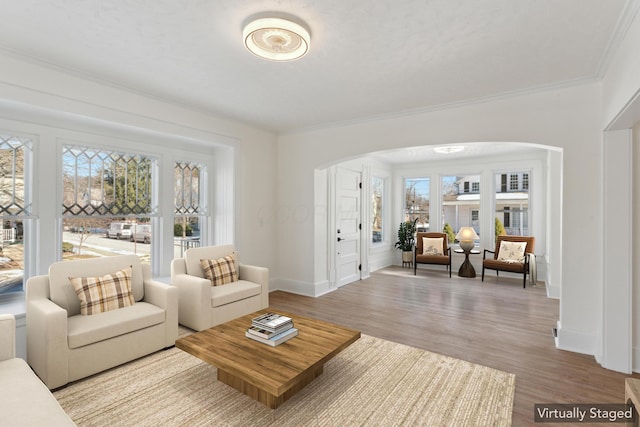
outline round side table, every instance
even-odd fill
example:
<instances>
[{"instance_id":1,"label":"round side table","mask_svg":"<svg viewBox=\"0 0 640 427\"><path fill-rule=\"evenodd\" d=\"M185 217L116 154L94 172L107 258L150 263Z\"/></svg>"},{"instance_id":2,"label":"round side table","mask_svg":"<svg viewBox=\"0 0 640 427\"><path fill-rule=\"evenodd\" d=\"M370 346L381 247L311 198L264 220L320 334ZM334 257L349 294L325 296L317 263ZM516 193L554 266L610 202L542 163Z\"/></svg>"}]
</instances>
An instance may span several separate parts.
<instances>
[{"instance_id":1,"label":"round side table","mask_svg":"<svg viewBox=\"0 0 640 427\"><path fill-rule=\"evenodd\" d=\"M458 272L458 276L468 278L472 278L476 277L476 273L474 268L469 259L469 254L478 254L482 253L478 250L473 249L468 251L461 249L455 249L454 252L459 253L465 253L465 259L460 267Z\"/></svg>"}]
</instances>

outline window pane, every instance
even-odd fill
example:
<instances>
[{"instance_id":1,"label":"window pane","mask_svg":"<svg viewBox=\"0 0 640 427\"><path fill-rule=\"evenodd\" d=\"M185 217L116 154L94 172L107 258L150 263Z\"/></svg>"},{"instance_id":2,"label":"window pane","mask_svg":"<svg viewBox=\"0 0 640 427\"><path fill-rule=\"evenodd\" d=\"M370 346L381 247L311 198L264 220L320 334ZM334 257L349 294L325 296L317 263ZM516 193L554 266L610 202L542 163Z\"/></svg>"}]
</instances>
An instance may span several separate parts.
<instances>
[{"instance_id":1,"label":"window pane","mask_svg":"<svg viewBox=\"0 0 640 427\"><path fill-rule=\"evenodd\" d=\"M63 151L63 260L110 256L122 254L138 254L143 262L150 263L151 241L151 220L157 211L152 195L153 170L156 161L149 156L96 149L65 144Z\"/></svg>"},{"instance_id":2,"label":"window pane","mask_svg":"<svg viewBox=\"0 0 640 427\"><path fill-rule=\"evenodd\" d=\"M151 226L148 218L123 218L97 217L87 217L63 218L63 260L112 256L126 254L137 254L143 263L150 263L151 243L152 239Z\"/></svg>"},{"instance_id":3,"label":"window pane","mask_svg":"<svg viewBox=\"0 0 640 427\"><path fill-rule=\"evenodd\" d=\"M205 169L202 165L192 162L185 162L181 161L175 163L174 175L175 214L200 214L204 213L204 207L201 200L201 175Z\"/></svg>"},{"instance_id":4,"label":"window pane","mask_svg":"<svg viewBox=\"0 0 640 427\"><path fill-rule=\"evenodd\" d=\"M377 243L383 241L383 201L384 179L379 177L373 177L372 180L372 243Z\"/></svg>"},{"instance_id":5,"label":"window pane","mask_svg":"<svg viewBox=\"0 0 640 427\"><path fill-rule=\"evenodd\" d=\"M200 232L207 213L204 197L206 193L204 186L206 179L206 167L196 162L184 161L177 161L174 166L174 203L175 207L174 232L174 257L181 257L188 248L200 246L201 240Z\"/></svg>"},{"instance_id":6,"label":"window pane","mask_svg":"<svg viewBox=\"0 0 640 427\"><path fill-rule=\"evenodd\" d=\"M3 220L0 232L2 236L0 255L0 295L23 291L24 267L24 251L23 220Z\"/></svg>"},{"instance_id":7,"label":"window pane","mask_svg":"<svg viewBox=\"0 0 640 427\"><path fill-rule=\"evenodd\" d=\"M507 190L504 185L504 178L508 174L501 173L495 174L495 204L496 208L495 217L495 232L496 236L501 234L512 235L529 235L529 178L530 174L526 172L509 173L509 189Z\"/></svg>"},{"instance_id":8,"label":"window pane","mask_svg":"<svg viewBox=\"0 0 640 427\"><path fill-rule=\"evenodd\" d=\"M32 143L30 139L8 135L0 134L0 272L0 296L23 291L25 250L24 245L24 220L30 213L30 204L26 196L26 160L31 155Z\"/></svg>"},{"instance_id":9,"label":"window pane","mask_svg":"<svg viewBox=\"0 0 640 427\"><path fill-rule=\"evenodd\" d=\"M442 194L442 210L443 224L446 229L449 225L455 236L461 227L468 226L473 227L477 234L480 235L480 175L469 175L467 176L444 176L441 178Z\"/></svg>"},{"instance_id":10,"label":"window pane","mask_svg":"<svg viewBox=\"0 0 640 427\"><path fill-rule=\"evenodd\" d=\"M405 179L405 220L413 221L417 218L416 226L418 231L429 231L429 214L430 182L429 178L415 178L413 179Z\"/></svg>"},{"instance_id":11,"label":"window pane","mask_svg":"<svg viewBox=\"0 0 640 427\"><path fill-rule=\"evenodd\" d=\"M186 250L193 247L199 247L201 242L201 237L200 233L202 221L203 218L198 216L190 217L183 216L181 217L176 217L174 223L174 257L182 257Z\"/></svg>"},{"instance_id":12,"label":"window pane","mask_svg":"<svg viewBox=\"0 0 640 427\"><path fill-rule=\"evenodd\" d=\"M154 215L157 210L152 201L152 169L154 162L150 157L139 155L98 150L76 146L63 146L63 216L125 216Z\"/></svg>"}]
</instances>

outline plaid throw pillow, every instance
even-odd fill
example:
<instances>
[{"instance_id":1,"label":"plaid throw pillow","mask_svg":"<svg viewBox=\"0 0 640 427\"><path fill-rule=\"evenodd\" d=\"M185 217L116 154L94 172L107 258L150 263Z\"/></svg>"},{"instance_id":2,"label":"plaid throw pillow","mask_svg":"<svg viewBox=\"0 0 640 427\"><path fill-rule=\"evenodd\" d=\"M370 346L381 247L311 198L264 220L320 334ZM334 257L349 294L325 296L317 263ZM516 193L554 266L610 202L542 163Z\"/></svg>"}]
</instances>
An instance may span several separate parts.
<instances>
[{"instance_id":1,"label":"plaid throw pillow","mask_svg":"<svg viewBox=\"0 0 640 427\"><path fill-rule=\"evenodd\" d=\"M134 300L131 287L132 266L117 272L105 275L101 277L71 277L69 278L80 300L81 306L81 315L91 315L134 305Z\"/></svg>"},{"instance_id":2,"label":"plaid throw pillow","mask_svg":"<svg viewBox=\"0 0 640 427\"><path fill-rule=\"evenodd\" d=\"M215 260L201 259L200 261L204 272L204 276L212 282L212 286L218 286L238 281L238 275L235 266L235 261L233 255L228 255L224 257Z\"/></svg>"}]
</instances>

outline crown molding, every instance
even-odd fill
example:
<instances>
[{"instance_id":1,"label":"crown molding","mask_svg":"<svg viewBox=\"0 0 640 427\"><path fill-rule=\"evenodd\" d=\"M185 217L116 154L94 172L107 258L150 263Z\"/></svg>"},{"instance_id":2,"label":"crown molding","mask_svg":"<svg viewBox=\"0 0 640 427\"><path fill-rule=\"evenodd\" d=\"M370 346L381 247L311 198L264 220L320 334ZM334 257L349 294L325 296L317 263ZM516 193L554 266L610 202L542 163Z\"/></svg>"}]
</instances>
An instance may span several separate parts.
<instances>
[{"instance_id":1,"label":"crown molding","mask_svg":"<svg viewBox=\"0 0 640 427\"><path fill-rule=\"evenodd\" d=\"M640 0L626 0L625 6L619 17L615 27L615 30L612 34L598 65L596 75L598 78L602 79L605 75L616 53L627 34L640 9Z\"/></svg>"}]
</instances>

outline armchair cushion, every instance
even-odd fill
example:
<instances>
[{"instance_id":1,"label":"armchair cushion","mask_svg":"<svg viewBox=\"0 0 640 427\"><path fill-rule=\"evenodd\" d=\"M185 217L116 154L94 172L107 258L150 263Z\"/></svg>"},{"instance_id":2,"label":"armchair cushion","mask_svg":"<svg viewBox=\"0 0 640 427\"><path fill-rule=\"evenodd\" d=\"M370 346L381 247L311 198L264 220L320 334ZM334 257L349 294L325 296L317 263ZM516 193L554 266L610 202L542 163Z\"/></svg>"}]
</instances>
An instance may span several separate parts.
<instances>
[{"instance_id":1,"label":"armchair cushion","mask_svg":"<svg viewBox=\"0 0 640 427\"><path fill-rule=\"evenodd\" d=\"M437 255L441 256L444 255L443 247L443 243L444 239L441 237L437 238L431 237L422 237L423 243L422 247L423 247L422 255Z\"/></svg>"},{"instance_id":2,"label":"armchair cushion","mask_svg":"<svg viewBox=\"0 0 640 427\"><path fill-rule=\"evenodd\" d=\"M69 348L78 348L149 327L155 325L162 324L165 320L165 310L154 305L144 302L140 302L132 306L91 316L74 316L68 319L68 342Z\"/></svg>"},{"instance_id":3,"label":"armchair cushion","mask_svg":"<svg viewBox=\"0 0 640 427\"><path fill-rule=\"evenodd\" d=\"M497 255L497 260L500 261L510 263L523 263L524 261L525 250L527 243L525 242L518 242L504 241L503 239L500 243L499 251Z\"/></svg>"},{"instance_id":4,"label":"armchair cushion","mask_svg":"<svg viewBox=\"0 0 640 427\"><path fill-rule=\"evenodd\" d=\"M238 274L233 255L228 255L224 257L216 259L202 259L200 260L203 270L205 278L211 281L212 286L218 286L239 281L238 280Z\"/></svg>"},{"instance_id":5,"label":"armchair cushion","mask_svg":"<svg viewBox=\"0 0 640 427\"><path fill-rule=\"evenodd\" d=\"M211 307L213 308L218 307L258 295L262 292L262 288L260 284L258 284L244 280L242 280L228 284L224 286L215 286L211 288Z\"/></svg>"},{"instance_id":6,"label":"armchair cushion","mask_svg":"<svg viewBox=\"0 0 640 427\"><path fill-rule=\"evenodd\" d=\"M132 266L116 272L96 277L71 277L69 278L80 300L80 312L82 316L91 315L134 305L134 301L131 288Z\"/></svg>"}]
</instances>

